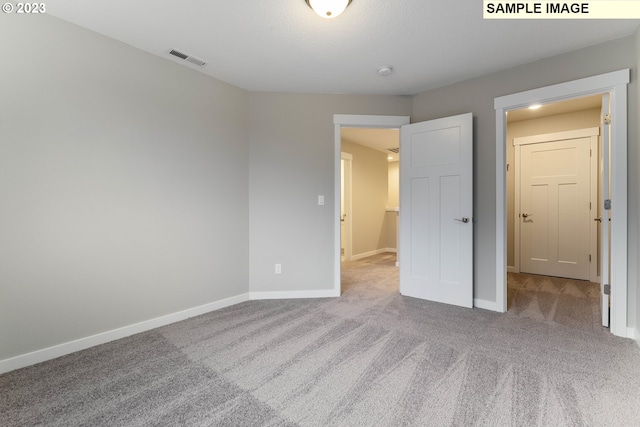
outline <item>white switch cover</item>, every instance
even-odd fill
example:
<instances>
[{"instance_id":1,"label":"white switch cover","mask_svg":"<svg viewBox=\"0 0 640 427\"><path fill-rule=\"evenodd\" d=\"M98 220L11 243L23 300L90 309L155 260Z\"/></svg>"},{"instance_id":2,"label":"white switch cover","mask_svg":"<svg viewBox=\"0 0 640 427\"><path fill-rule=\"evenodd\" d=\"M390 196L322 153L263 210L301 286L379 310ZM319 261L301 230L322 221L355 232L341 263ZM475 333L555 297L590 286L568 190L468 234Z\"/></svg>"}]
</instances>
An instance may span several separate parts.
<instances>
[{"instance_id":1,"label":"white switch cover","mask_svg":"<svg viewBox=\"0 0 640 427\"><path fill-rule=\"evenodd\" d=\"M318 198L318 205L323 206L325 203L325 199L324 195L319 195Z\"/></svg>"}]
</instances>

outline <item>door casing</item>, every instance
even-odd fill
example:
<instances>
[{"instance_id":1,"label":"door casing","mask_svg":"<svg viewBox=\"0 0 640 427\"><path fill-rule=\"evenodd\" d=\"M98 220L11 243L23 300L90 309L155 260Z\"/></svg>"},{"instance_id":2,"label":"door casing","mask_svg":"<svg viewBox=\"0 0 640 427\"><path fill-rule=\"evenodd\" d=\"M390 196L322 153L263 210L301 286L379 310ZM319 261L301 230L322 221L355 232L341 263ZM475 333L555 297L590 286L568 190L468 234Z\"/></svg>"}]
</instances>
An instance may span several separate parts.
<instances>
[{"instance_id":1,"label":"door casing","mask_svg":"<svg viewBox=\"0 0 640 427\"><path fill-rule=\"evenodd\" d=\"M341 193L340 184L341 170L340 166L341 150L341 130L343 127L348 128L397 128L410 123L410 116L359 115L334 114L334 117L334 220L334 279L333 294L337 296L341 295L341 281L340 277L341 273L340 222L340 203Z\"/></svg>"},{"instance_id":2,"label":"door casing","mask_svg":"<svg viewBox=\"0 0 640 427\"><path fill-rule=\"evenodd\" d=\"M623 337L632 337L634 331L627 326L627 302L628 296L627 257L627 86L630 80L630 69L625 69L608 73L500 97L494 99L494 106L496 113L496 302L495 311L505 312L507 308L506 273L507 269L506 210L506 115L508 111L525 108L534 103L545 104L592 95L611 94L611 196L614 206L612 210L611 273L611 315L610 330L615 335Z\"/></svg>"},{"instance_id":3,"label":"door casing","mask_svg":"<svg viewBox=\"0 0 640 427\"><path fill-rule=\"evenodd\" d=\"M340 162L344 162L344 171L341 171L342 179L343 181L341 191L341 203L344 202L344 208L341 212L341 232L342 232L340 240L341 244L344 243L344 254L340 257L346 261L350 261L352 257L352 160L353 156L349 153L341 152ZM342 219L343 212L345 216L344 221Z\"/></svg>"}]
</instances>

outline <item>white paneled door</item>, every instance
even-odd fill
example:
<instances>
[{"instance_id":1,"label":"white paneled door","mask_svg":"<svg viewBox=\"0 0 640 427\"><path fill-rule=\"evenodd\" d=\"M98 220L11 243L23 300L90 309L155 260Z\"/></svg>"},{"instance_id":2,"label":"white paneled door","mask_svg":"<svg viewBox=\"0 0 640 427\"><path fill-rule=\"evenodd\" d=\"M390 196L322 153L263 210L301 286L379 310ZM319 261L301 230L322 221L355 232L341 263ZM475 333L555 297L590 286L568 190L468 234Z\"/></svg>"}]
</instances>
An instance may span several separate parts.
<instances>
[{"instance_id":1,"label":"white paneled door","mask_svg":"<svg viewBox=\"0 0 640 427\"><path fill-rule=\"evenodd\" d=\"M591 201L592 190L591 181L591 164L593 160L595 169L596 141L595 137L583 137L550 142L522 145L520 151L520 190L521 272L585 280L590 278L590 258L595 262L595 253L591 257L590 232L593 223L592 212L596 212L595 201Z\"/></svg>"},{"instance_id":2,"label":"white paneled door","mask_svg":"<svg viewBox=\"0 0 640 427\"><path fill-rule=\"evenodd\" d=\"M404 295L466 307L473 307L473 159L472 113L401 126L400 195L400 293Z\"/></svg>"}]
</instances>

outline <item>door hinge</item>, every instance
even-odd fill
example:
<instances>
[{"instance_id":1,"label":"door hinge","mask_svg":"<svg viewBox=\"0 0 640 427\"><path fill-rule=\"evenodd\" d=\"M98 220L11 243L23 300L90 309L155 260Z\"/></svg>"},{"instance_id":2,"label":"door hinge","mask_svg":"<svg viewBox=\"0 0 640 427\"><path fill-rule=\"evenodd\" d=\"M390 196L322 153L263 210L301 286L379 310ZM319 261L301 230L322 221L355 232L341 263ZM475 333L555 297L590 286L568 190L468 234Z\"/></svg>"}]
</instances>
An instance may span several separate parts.
<instances>
[{"instance_id":1,"label":"door hinge","mask_svg":"<svg viewBox=\"0 0 640 427\"><path fill-rule=\"evenodd\" d=\"M611 291L611 286L609 284L605 284L604 286L603 293L606 295L610 295Z\"/></svg>"},{"instance_id":2,"label":"door hinge","mask_svg":"<svg viewBox=\"0 0 640 427\"><path fill-rule=\"evenodd\" d=\"M604 117L604 124L609 125L611 124L611 117L610 113L606 113Z\"/></svg>"},{"instance_id":3,"label":"door hinge","mask_svg":"<svg viewBox=\"0 0 640 427\"><path fill-rule=\"evenodd\" d=\"M611 199L605 199L604 202L604 209L607 210L611 210Z\"/></svg>"},{"instance_id":4,"label":"door hinge","mask_svg":"<svg viewBox=\"0 0 640 427\"><path fill-rule=\"evenodd\" d=\"M589 262L592 262L592 257L590 253L589 256Z\"/></svg>"}]
</instances>

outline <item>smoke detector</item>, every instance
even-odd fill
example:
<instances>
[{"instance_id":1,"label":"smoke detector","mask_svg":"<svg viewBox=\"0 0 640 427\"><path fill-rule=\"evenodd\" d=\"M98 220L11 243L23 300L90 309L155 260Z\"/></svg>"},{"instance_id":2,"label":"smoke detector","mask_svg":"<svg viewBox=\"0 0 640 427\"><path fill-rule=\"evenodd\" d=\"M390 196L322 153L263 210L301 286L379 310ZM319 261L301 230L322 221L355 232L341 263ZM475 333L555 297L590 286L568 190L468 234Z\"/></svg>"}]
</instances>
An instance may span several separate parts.
<instances>
[{"instance_id":1,"label":"smoke detector","mask_svg":"<svg viewBox=\"0 0 640 427\"><path fill-rule=\"evenodd\" d=\"M378 75L384 77L388 76L392 73L393 69L391 66L380 66L377 71Z\"/></svg>"}]
</instances>

